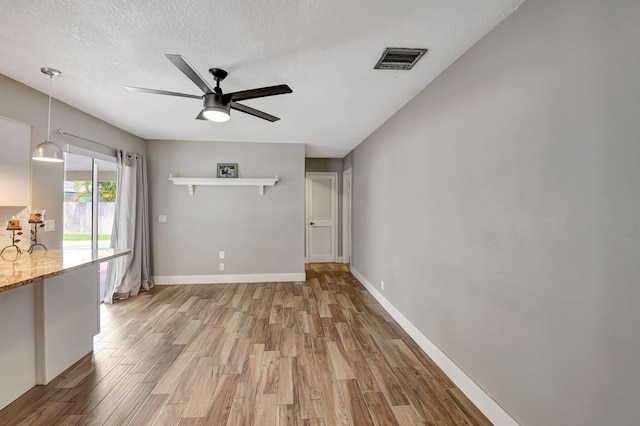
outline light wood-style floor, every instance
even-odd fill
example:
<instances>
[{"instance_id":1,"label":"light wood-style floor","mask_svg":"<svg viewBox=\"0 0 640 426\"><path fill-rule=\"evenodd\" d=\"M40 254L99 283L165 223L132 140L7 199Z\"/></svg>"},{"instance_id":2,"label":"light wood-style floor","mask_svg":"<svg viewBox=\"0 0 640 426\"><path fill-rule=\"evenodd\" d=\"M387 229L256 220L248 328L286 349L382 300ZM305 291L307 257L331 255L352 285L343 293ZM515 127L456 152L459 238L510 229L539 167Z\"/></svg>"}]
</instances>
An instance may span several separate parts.
<instances>
[{"instance_id":1,"label":"light wood-style floor","mask_svg":"<svg viewBox=\"0 0 640 426\"><path fill-rule=\"evenodd\" d=\"M162 286L133 298L102 308L102 332L95 339L95 350L46 386L37 386L0 412L0 424L5 425L270 425L486 425L490 423L419 348L353 276L345 265L317 264L307 266L307 282L210 285Z\"/></svg>"}]
</instances>

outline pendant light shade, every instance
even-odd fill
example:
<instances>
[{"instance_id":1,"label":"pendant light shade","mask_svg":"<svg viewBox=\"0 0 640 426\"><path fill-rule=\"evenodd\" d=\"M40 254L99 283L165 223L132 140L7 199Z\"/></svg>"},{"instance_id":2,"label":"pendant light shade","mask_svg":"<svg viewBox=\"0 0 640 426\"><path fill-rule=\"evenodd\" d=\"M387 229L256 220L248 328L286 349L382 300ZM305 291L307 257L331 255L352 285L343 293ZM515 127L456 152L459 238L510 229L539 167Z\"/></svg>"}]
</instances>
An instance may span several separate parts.
<instances>
[{"instance_id":1,"label":"pendant light shade","mask_svg":"<svg viewBox=\"0 0 640 426\"><path fill-rule=\"evenodd\" d=\"M46 162L63 162L63 155L61 149L54 143L50 141L51 107L51 86L53 77L61 75L60 71L50 68L45 67L40 69L42 73L49 75L50 79L49 93L48 114L48 121L47 138L35 148L32 154L32 159L34 160Z\"/></svg>"},{"instance_id":2,"label":"pendant light shade","mask_svg":"<svg viewBox=\"0 0 640 426\"><path fill-rule=\"evenodd\" d=\"M37 145L32 154L32 159L35 160L45 162L63 162L63 155L61 149L57 145L47 140Z\"/></svg>"}]
</instances>

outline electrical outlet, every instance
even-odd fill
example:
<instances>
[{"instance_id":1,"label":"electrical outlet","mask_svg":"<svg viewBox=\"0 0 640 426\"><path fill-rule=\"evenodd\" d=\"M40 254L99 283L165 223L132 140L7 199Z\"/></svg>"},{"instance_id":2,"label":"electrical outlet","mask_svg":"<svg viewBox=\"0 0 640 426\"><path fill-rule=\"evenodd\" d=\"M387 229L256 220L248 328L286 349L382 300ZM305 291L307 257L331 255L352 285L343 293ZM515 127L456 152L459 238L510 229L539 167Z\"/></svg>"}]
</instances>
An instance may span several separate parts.
<instances>
[{"instance_id":1,"label":"electrical outlet","mask_svg":"<svg viewBox=\"0 0 640 426\"><path fill-rule=\"evenodd\" d=\"M219 257L220 259L224 259L225 257L225 251L220 251L219 253Z\"/></svg>"},{"instance_id":2,"label":"electrical outlet","mask_svg":"<svg viewBox=\"0 0 640 426\"><path fill-rule=\"evenodd\" d=\"M51 219L49 220L45 220L45 227L44 231L47 232L51 232L55 231L55 220Z\"/></svg>"},{"instance_id":3,"label":"electrical outlet","mask_svg":"<svg viewBox=\"0 0 640 426\"><path fill-rule=\"evenodd\" d=\"M381 290L384 290L385 288L385 284L383 280L381 280Z\"/></svg>"},{"instance_id":4,"label":"electrical outlet","mask_svg":"<svg viewBox=\"0 0 640 426\"><path fill-rule=\"evenodd\" d=\"M162 223L166 223L167 221L167 216L165 215L159 215L158 218L158 222Z\"/></svg>"},{"instance_id":5,"label":"electrical outlet","mask_svg":"<svg viewBox=\"0 0 640 426\"><path fill-rule=\"evenodd\" d=\"M220 263L219 265L219 269L220 271L224 271L224 263Z\"/></svg>"}]
</instances>

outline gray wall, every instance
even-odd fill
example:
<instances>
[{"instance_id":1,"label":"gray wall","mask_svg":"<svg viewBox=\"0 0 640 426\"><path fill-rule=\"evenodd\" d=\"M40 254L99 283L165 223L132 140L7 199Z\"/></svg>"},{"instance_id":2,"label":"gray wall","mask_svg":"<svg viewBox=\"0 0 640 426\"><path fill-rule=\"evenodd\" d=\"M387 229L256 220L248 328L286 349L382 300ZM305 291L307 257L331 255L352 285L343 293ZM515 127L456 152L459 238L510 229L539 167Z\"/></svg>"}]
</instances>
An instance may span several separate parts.
<instances>
[{"instance_id":1,"label":"gray wall","mask_svg":"<svg viewBox=\"0 0 640 426\"><path fill-rule=\"evenodd\" d=\"M355 150L353 154L353 266L377 287L385 280L384 296L517 420L525 425L625 425L638 423L640 384L640 271L638 260L640 247L640 5L637 0L528 0Z\"/></svg>"},{"instance_id":2,"label":"gray wall","mask_svg":"<svg viewBox=\"0 0 640 426\"><path fill-rule=\"evenodd\" d=\"M304 145L297 144L225 143L218 142L164 141L148 141L148 158L151 220L151 235L153 250L153 275L160 276L237 274L304 273ZM215 177L217 163L238 163L239 177L279 177L280 181L274 186L265 188L265 194L262 198L257 187L196 186L194 196L190 196L186 186L177 186L168 180L168 176ZM158 215L167 215L167 223L158 223ZM219 250L224 250L226 255L224 261L218 259ZM217 269L220 262L225 262L225 270L221 272Z\"/></svg>"},{"instance_id":3,"label":"gray wall","mask_svg":"<svg viewBox=\"0 0 640 426\"><path fill-rule=\"evenodd\" d=\"M343 158L343 168L345 171L352 167L353 159L353 151L352 151Z\"/></svg>"},{"instance_id":4,"label":"gray wall","mask_svg":"<svg viewBox=\"0 0 640 426\"><path fill-rule=\"evenodd\" d=\"M305 172L340 172L340 180L341 178L341 173L343 170L343 159L337 158L305 158Z\"/></svg>"},{"instance_id":5,"label":"gray wall","mask_svg":"<svg viewBox=\"0 0 640 426\"><path fill-rule=\"evenodd\" d=\"M53 134L59 127L67 132L100 142L110 147L145 154L145 141L68 105L53 99L51 116L52 140L63 149L66 142L84 148L104 152L104 148L91 143L66 136ZM46 218L56 220L55 232L38 234L39 240L49 248L58 248L62 247L63 223L63 165L59 163L45 163L32 161L31 204L33 208L46 209ZM45 140L47 131L47 118L48 96L0 74L0 115L33 125L32 138L32 149ZM57 78L65 78L64 74Z\"/></svg>"}]
</instances>

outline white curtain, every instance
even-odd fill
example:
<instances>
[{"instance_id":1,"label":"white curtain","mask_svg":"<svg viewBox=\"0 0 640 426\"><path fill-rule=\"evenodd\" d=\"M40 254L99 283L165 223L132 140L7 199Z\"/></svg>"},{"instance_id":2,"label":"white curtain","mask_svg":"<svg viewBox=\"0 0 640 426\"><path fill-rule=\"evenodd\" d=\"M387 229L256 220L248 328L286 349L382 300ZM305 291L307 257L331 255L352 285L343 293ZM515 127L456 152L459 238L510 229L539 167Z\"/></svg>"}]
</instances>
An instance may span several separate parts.
<instances>
[{"instance_id":1,"label":"white curtain","mask_svg":"<svg viewBox=\"0 0 640 426\"><path fill-rule=\"evenodd\" d=\"M116 204L111 246L115 248L132 248L132 254L115 258L108 263L104 303L113 303L113 299L124 299L150 289L153 285L149 275L149 236L147 179L145 158L140 154L119 151L117 161L117 179Z\"/></svg>"}]
</instances>

